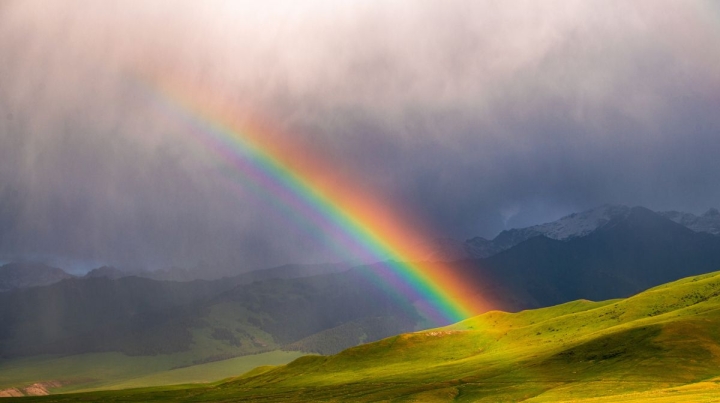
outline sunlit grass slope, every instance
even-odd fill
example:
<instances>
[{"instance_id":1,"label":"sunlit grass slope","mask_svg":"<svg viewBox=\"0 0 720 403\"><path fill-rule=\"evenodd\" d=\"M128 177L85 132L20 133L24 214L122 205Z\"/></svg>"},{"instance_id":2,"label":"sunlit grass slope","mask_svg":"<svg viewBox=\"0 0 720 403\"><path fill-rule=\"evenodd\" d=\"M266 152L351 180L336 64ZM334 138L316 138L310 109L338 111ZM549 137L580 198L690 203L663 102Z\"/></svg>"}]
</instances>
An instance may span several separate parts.
<instances>
[{"instance_id":1,"label":"sunlit grass slope","mask_svg":"<svg viewBox=\"0 0 720 403\"><path fill-rule=\"evenodd\" d=\"M444 328L396 336L347 350L332 356L305 356L281 367L256 369L238 378L207 387L179 389L141 389L78 395L52 396L41 401L145 401L162 400L185 401L247 401L270 402L321 401L445 401L467 402L526 401L535 402L584 401L711 401L720 398L720 314L720 273L712 273L656 287L628 299L599 302L577 301L553 307L517 313L490 312Z\"/></svg>"}]
</instances>

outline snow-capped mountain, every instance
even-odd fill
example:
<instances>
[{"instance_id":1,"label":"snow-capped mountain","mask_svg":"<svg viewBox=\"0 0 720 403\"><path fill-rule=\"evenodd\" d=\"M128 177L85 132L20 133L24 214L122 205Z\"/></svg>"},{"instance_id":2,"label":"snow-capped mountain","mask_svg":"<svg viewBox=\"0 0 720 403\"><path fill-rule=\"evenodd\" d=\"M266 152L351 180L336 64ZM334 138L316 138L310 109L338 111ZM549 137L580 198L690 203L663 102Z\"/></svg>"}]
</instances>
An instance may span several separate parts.
<instances>
[{"instance_id":1,"label":"snow-capped mountain","mask_svg":"<svg viewBox=\"0 0 720 403\"><path fill-rule=\"evenodd\" d=\"M570 214L555 221L525 228L504 230L492 240L493 248L485 248L494 254L512 247L526 240L540 235L557 240L567 240L585 236L604 226L613 220L621 219L629 214L630 207L619 205L605 205L579 213ZM477 243L477 238L466 241L473 244Z\"/></svg>"},{"instance_id":2,"label":"snow-capped mountain","mask_svg":"<svg viewBox=\"0 0 720 403\"><path fill-rule=\"evenodd\" d=\"M491 240L481 237L476 237L463 241L456 240L448 238L438 239L434 245L425 248L421 258L425 260L446 261L475 258L483 258L488 257L510 248L524 241L537 236L545 236L549 238L560 240L567 240L587 235L602 227L614 219L625 217L630 211L630 207L619 205L604 205L599 207L579 213L574 213L551 222L524 228L505 230Z\"/></svg>"},{"instance_id":3,"label":"snow-capped mountain","mask_svg":"<svg viewBox=\"0 0 720 403\"><path fill-rule=\"evenodd\" d=\"M716 208L711 208L706 212L699 216L690 213L686 213L675 211L657 212L659 214L696 232L704 232L716 235L720 235L720 213Z\"/></svg>"},{"instance_id":4,"label":"snow-capped mountain","mask_svg":"<svg viewBox=\"0 0 720 403\"><path fill-rule=\"evenodd\" d=\"M501 232L493 241L498 246L502 249L506 249L526 240L536 236L543 235L549 238L559 240L566 240L587 235L602 227L612 220L621 218L627 216L630 210L627 206L607 204L596 208L579 213L574 213L552 222L519 229L512 229Z\"/></svg>"},{"instance_id":5,"label":"snow-capped mountain","mask_svg":"<svg viewBox=\"0 0 720 403\"><path fill-rule=\"evenodd\" d=\"M629 206L607 204L583 212L571 214L551 222L523 228L512 229L503 231L491 240L480 237L471 238L465 241L461 241L445 238L430 247L426 247L423 258L427 260L444 261L488 257L508 249L531 238L542 236L557 240L569 240L586 236L610 223L626 218L632 210ZM716 209L711 209L701 216L673 211L656 213L696 232L703 232L715 235L720 235L720 212Z\"/></svg>"}]
</instances>

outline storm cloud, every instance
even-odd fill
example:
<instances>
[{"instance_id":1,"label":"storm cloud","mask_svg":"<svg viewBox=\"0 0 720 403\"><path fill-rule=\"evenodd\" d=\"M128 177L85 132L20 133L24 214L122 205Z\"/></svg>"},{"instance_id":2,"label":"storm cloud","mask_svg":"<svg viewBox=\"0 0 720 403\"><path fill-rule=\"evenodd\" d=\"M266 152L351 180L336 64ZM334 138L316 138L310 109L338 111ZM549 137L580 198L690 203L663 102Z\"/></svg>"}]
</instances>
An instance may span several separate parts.
<instances>
[{"instance_id":1,"label":"storm cloud","mask_svg":"<svg viewBox=\"0 0 720 403\"><path fill-rule=\"evenodd\" d=\"M193 265L199 262L230 263L246 269L290 262L319 262L345 258L327 250L328 239L267 204L267 196L229 180L221 165L193 137L187 123L164 110L136 77L144 72L177 77L218 95L238 109L262 116L288 136L338 163L366 188L404 207L437 234L461 239L477 235L492 237L502 229L555 219L564 214L609 202L699 213L719 203L720 184L720 9L712 2L636 1L510 1L351 1L343 2L129 1L11 2L0 5L0 258L32 258L148 266Z\"/></svg>"}]
</instances>

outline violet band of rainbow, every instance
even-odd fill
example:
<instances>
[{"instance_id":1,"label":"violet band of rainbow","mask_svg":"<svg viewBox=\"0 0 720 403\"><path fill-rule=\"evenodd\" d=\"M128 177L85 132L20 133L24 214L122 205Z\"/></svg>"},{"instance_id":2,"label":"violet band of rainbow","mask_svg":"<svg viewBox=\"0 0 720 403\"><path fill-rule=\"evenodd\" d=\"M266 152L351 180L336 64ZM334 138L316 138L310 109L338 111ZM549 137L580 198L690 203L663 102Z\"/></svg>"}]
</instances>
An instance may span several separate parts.
<instances>
[{"instance_id":1,"label":"violet band of rainbow","mask_svg":"<svg viewBox=\"0 0 720 403\"><path fill-rule=\"evenodd\" d=\"M262 190L269 193L294 212L301 215L325 231L329 231L332 237L355 254L381 261L384 269L375 272L378 282L387 290L398 292L408 288L423 301L419 306L429 316L441 315L440 322L452 323L479 313L485 308L470 283L456 274L451 268L440 262L413 262L407 239L417 240L417 234L403 224L394 222L392 212L384 211L383 205L356 191L345 181L346 190L335 182L322 181L317 173L321 170L332 171L332 166L322 167L322 163L314 162L315 169L303 169L304 165L295 163L299 155L308 155L307 151L299 149L298 145L276 148L262 140L264 136L255 130L244 127L219 111L215 113L195 100L189 91L152 81L151 86L162 100L192 123L197 136L204 139L200 144Z\"/></svg>"}]
</instances>

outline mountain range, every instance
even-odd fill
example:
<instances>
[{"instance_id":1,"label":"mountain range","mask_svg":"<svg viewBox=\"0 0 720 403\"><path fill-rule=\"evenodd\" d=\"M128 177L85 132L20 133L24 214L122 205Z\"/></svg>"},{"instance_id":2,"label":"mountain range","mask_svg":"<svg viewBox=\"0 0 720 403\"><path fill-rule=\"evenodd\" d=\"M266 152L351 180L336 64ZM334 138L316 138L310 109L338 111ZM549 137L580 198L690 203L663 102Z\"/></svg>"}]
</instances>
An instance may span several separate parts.
<instances>
[{"instance_id":1,"label":"mountain range","mask_svg":"<svg viewBox=\"0 0 720 403\"><path fill-rule=\"evenodd\" d=\"M685 213L674 211L659 212L659 214L672 220L697 232L703 232L715 235L720 235L720 213L716 208L712 208L700 216L689 213Z\"/></svg>"},{"instance_id":2,"label":"mountain range","mask_svg":"<svg viewBox=\"0 0 720 403\"><path fill-rule=\"evenodd\" d=\"M632 208L627 206L606 204L583 212L570 214L555 221L523 228L504 230L491 240L481 237L475 237L462 241L451 238L435 238L429 244L420 246L412 258L416 260L452 261L490 257L529 239L541 236L556 240L565 241L586 236L602 228L609 223L621 219L629 214ZM114 279L131 276L143 277L158 280L178 281L209 280L224 278L236 278L235 282L250 282L272 278L295 278L340 272L358 265L348 262L325 264L292 264L266 269L255 270L237 275L237 268L205 264L191 268L174 267L152 271L140 269L121 269L110 266L102 266L88 272L84 277L105 277ZM11 263L0 267L0 292L14 289L46 285L74 276L62 270L39 263ZM657 214L685 227L695 232L720 235L720 213L714 207L701 215L674 211L657 212Z\"/></svg>"},{"instance_id":3,"label":"mountain range","mask_svg":"<svg viewBox=\"0 0 720 403\"><path fill-rule=\"evenodd\" d=\"M701 232L695 232L643 207L634 207L621 215L615 216L587 235L561 240L541 236L533 237L491 257L457 262L457 266L476 276L478 282L485 278L494 279L510 290L512 296L526 296L515 309L547 306L578 299L600 300L628 296L653 286L687 276L713 271L720 267L720 237Z\"/></svg>"},{"instance_id":4,"label":"mountain range","mask_svg":"<svg viewBox=\"0 0 720 403\"><path fill-rule=\"evenodd\" d=\"M614 205L606 204L593 209L565 216L555 221L523 228L504 230L491 240L481 237L476 237L463 241L447 238L436 239L434 243L427 245L418 252L418 257L425 260L449 261L473 258L486 258L510 248L524 241L539 236L544 236L551 239L564 241L586 236L608 224L624 217L630 213L631 207L620 205ZM711 208L705 213L699 216L693 214L674 211L656 213L696 232L720 235L720 213L716 208Z\"/></svg>"},{"instance_id":5,"label":"mountain range","mask_svg":"<svg viewBox=\"0 0 720 403\"><path fill-rule=\"evenodd\" d=\"M0 292L46 285L52 284L62 280L75 277L59 268L52 267L39 263L23 263L17 262L6 264L0 267Z\"/></svg>"},{"instance_id":6,"label":"mountain range","mask_svg":"<svg viewBox=\"0 0 720 403\"><path fill-rule=\"evenodd\" d=\"M114 402L180 401L187 402L230 401L257 402L351 401L478 402L516 401L541 402L638 402L716 401L720 390L720 355L717 350L720 343L720 271L661 285L629 298L596 302L580 300L545 308L514 313L491 311L446 327L397 335L343 351L331 356L307 355L281 366L262 366L235 377L209 384L168 386L36 397L23 397L24 401L55 402L105 401ZM47 382L2 391L9 397L33 393L33 386L51 384Z\"/></svg>"},{"instance_id":7,"label":"mountain range","mask_svg":"<svg viewBox=\"0 0 720 403\"><path fill-rule=\"evenodd\" d=\"M66 278L49 285L14 289L0 294L0 359L7 369L24 357L46 354L94 354L116 352L131 356L172 357L173 366L188 366L221 359L282 349L333 355L346 348L398 334L437 326L417 310L415 300L399 300L370 279L373 272L382 269L382 264L349 267L341 265L288 266L213 280L171 281L124 275L116 269L100 268L83 277ZM578 299L601 300L626 297L651 287L688 276L711 272L720 268L720 237L709 232L693 230L671 215L637 207L606 206L571 216L546 225L502 232L491 243L508 247L484 258L467 257L447 263L448 269L460 272L495 309L512 312L555 305ZM702 216L703 229L714 216L711 212Z\"/></svg>"}]
</instances>

